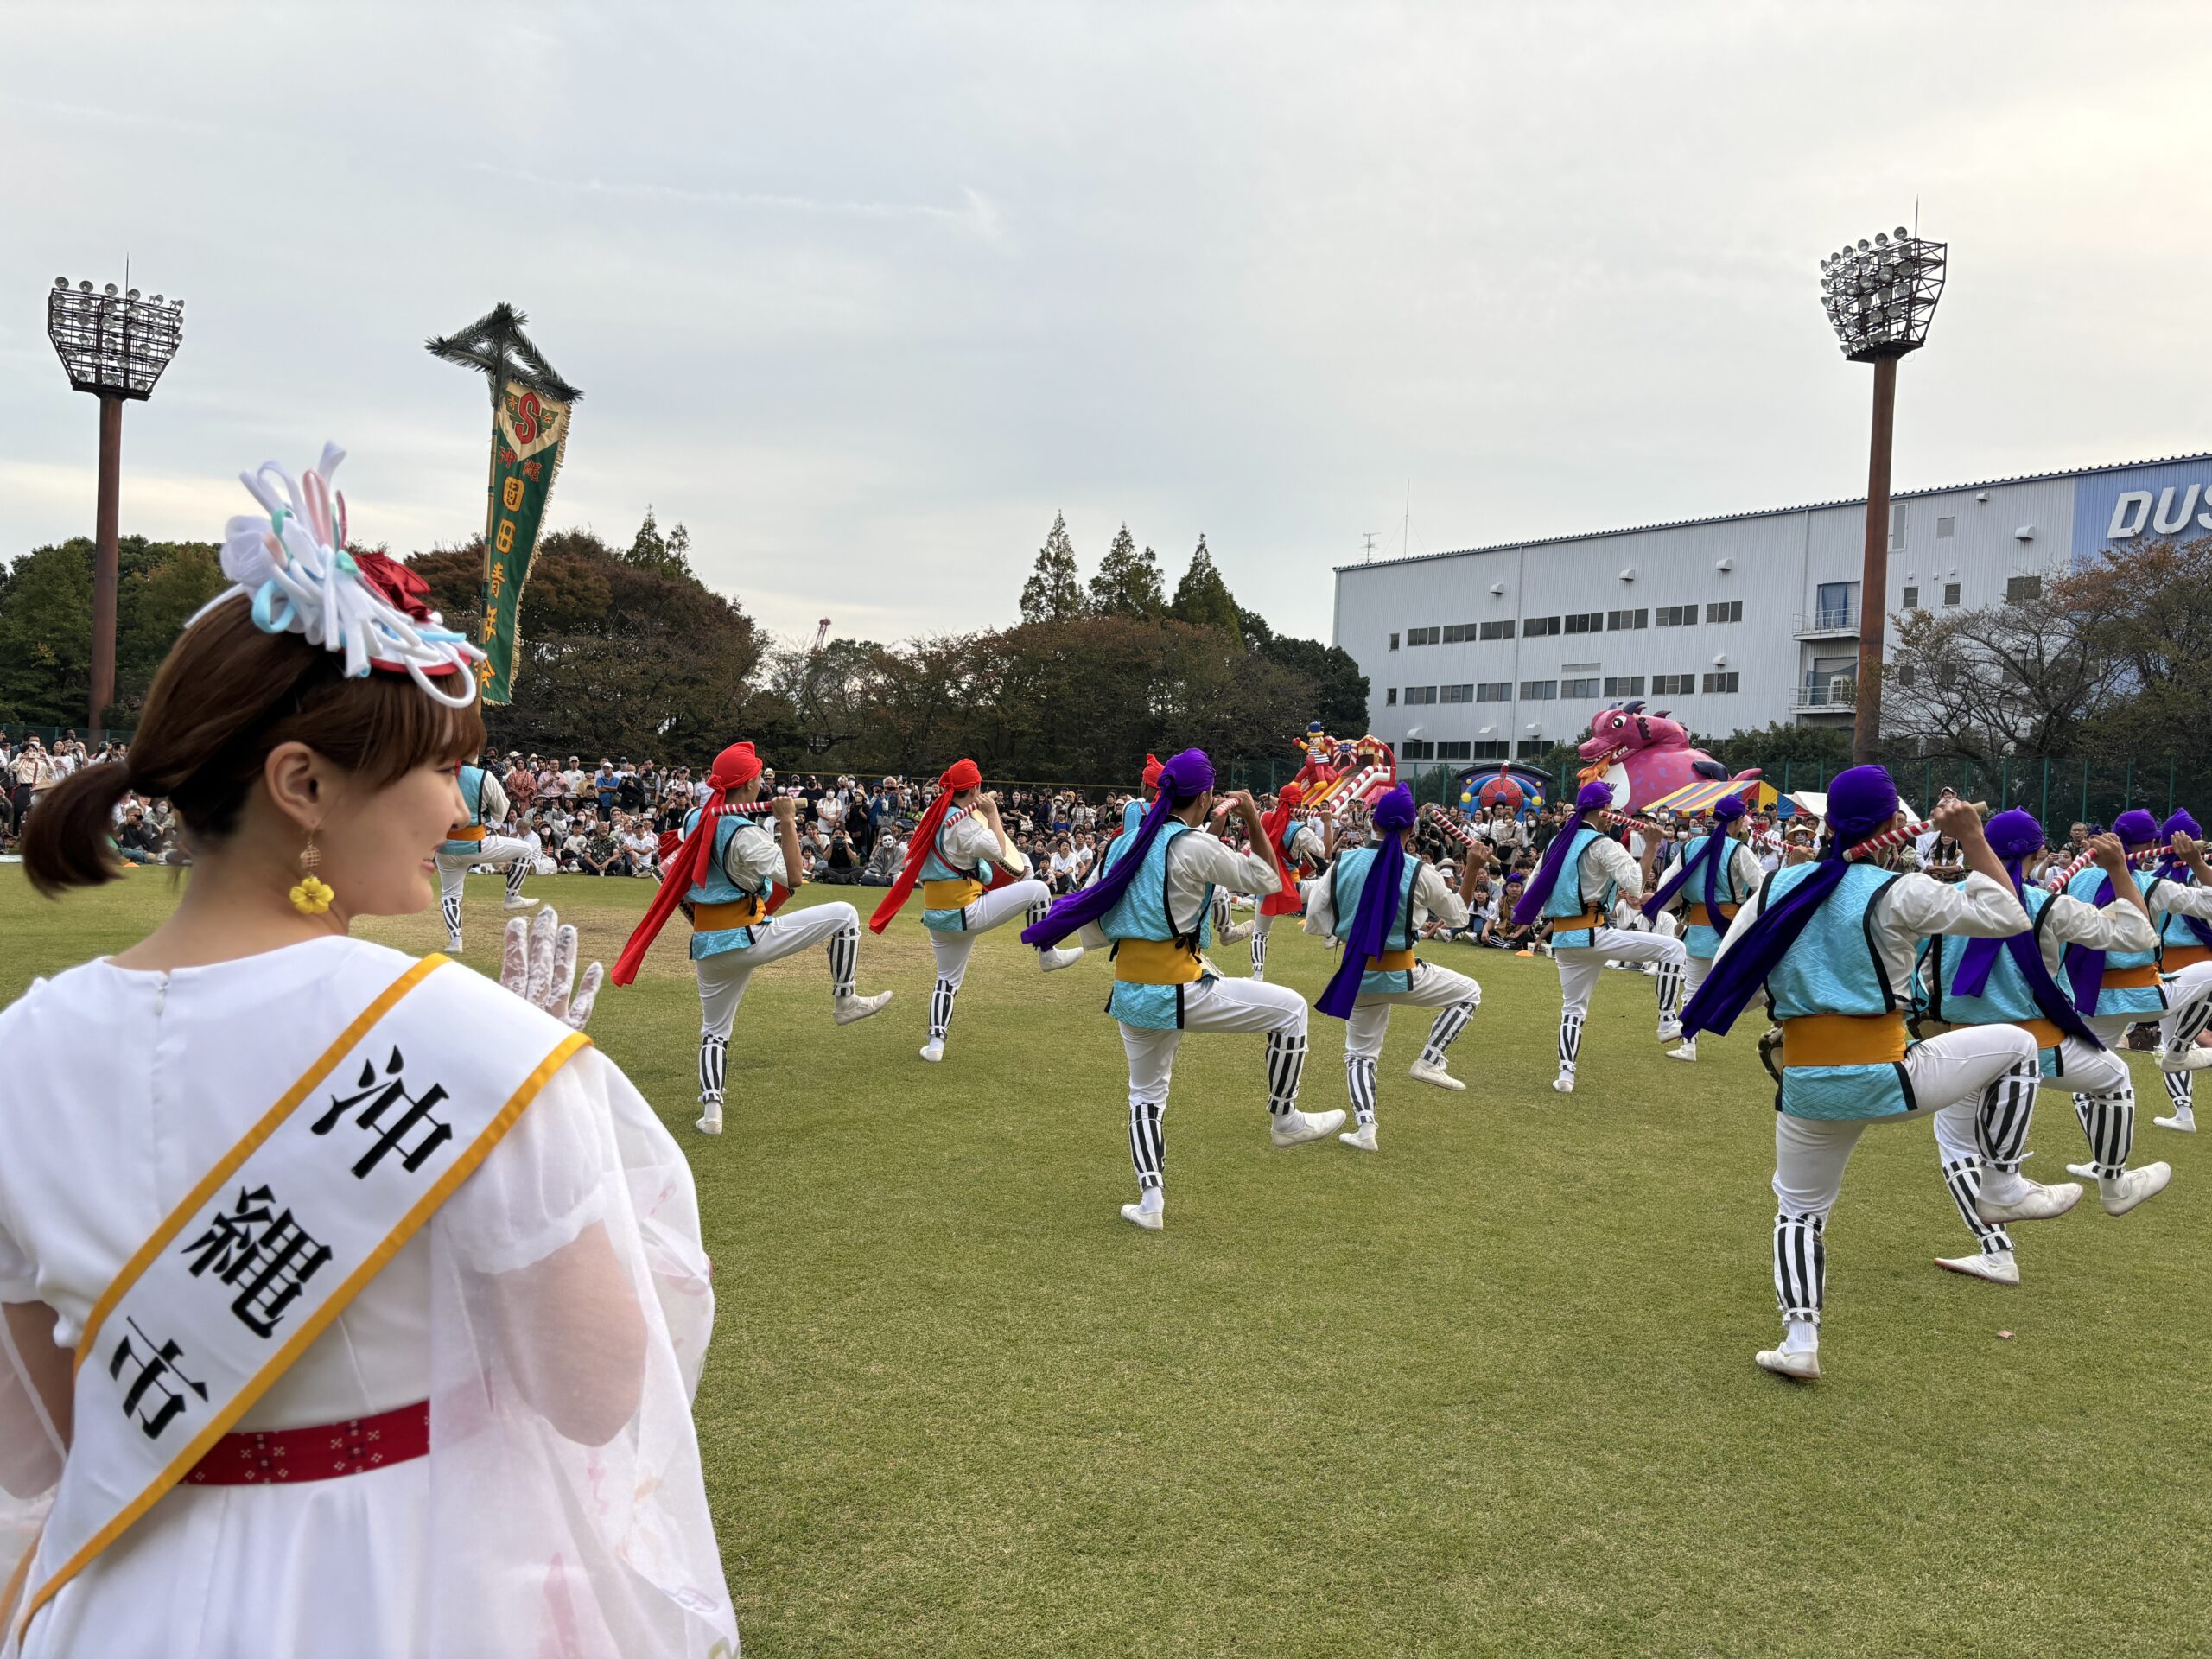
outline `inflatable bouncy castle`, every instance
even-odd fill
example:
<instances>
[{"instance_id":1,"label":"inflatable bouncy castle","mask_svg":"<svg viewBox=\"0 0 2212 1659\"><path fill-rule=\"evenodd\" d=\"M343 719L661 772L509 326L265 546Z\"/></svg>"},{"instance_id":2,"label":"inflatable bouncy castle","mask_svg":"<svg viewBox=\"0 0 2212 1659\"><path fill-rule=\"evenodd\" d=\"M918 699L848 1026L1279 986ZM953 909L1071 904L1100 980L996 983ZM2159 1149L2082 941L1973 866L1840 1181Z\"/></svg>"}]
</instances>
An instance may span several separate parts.
<instances>
[{"instance_id":1,"label":"inflatable bouncy castle","mask_svg":"<svg viewBox=\"0 0 2212 1659\"><path fill-rule=\"evenodd\" d=\"M1308 810L1340 807L1355 801L1370 804L1396 783L1395 755L1386 742L1370 734L1355 741L1332 738L1319 721L1311 723L1300 745L1306 760L1293 780L1304 791L1303 806Z\"/></svg>"},{"instance_id":2,"label":"inflatable bouncy castle","mask_svg":"<svg viewBox=\"0 0 2212 1659\"><path fill-rule=\"evenodd\" d=\"M1609 704L1592 718L1591 736L1579 746L1580 784L1603 780L1612 789L1615 810L1637 813L1700 780L1746 783L1759 778L1759 768L1751 768L1732 778L1726 767L1690 743L1688 731L1662 711L1647 714L1643 699Z\"/></svg>"}]
</instances>

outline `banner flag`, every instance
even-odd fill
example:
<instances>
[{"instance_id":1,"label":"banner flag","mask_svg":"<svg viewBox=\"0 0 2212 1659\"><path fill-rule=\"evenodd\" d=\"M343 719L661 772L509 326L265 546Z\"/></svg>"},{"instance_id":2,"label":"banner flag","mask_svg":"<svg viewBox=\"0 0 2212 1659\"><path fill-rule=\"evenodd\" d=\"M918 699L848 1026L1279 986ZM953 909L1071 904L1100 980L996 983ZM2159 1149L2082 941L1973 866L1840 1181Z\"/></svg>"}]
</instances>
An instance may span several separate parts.
<instances>
[{"instance_id":1,"label":"banner flag","mask_svg":"<svg viewBox=\"0 0 2212 1659\"><path fill-rule=\"evenodd\" d=\"M495 411L486 528L485 571L480 596L480 642L487 658L478 669L482 702L500 706L511 702L520 641L519 620L524 593L552 487L564 454L571 404L545 392L510 383L505 385Z\"/></svg>"}]
</instances>

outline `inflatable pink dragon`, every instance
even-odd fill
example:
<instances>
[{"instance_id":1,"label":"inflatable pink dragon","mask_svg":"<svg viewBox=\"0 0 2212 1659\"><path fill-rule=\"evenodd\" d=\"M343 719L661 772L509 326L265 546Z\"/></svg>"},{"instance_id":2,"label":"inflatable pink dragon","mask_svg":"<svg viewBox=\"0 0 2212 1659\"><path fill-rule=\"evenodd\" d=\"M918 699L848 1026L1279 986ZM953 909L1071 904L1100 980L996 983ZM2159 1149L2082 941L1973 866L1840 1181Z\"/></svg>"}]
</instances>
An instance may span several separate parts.
<instances>
[{"instance_id":1,"label":"inflatable pink dragon","mask_svg":"<svg viewBox=\"0 0 2212 1659\"><path fill-rule=\"evenodd\" d=\"M1702 779L1729 779L1727 769L1704 751L1691 745L1687 729L1662 711L1647 714L1640 699L1606 706L1592 719L1590 737L1579 746L1578 753L1584 764L1578 775L1580 782L1604 780L1613 787L1616 809L1638 812L1667 796ZM1737 775L1732 781L1750 782L1760 775L1755 767Z\"/></svg>"}]
</instances>

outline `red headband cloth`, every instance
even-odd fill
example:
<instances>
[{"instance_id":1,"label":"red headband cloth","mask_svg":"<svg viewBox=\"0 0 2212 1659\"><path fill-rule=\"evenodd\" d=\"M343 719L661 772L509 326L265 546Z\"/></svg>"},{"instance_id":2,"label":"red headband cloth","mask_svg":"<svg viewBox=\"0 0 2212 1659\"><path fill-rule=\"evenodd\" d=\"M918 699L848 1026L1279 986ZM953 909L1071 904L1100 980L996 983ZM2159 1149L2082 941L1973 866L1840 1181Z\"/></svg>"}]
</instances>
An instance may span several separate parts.
<instances>
[{"instance_id":1,"label":"red headband cloth","mask_svg":"<svg viewBox=\"0 0 2212 1659\"><path fill-rule=\"evenodd\" d=\"M981 786L981 770L971 759L963 758L946 769L939 778L940 791L925 813L913 835L901 873L870 919L870 929L880 935L908 900L917 885L923 863L933 849L956 793Z\"/></svg>"},{"instance_id":2,"label":"red headband cloth","mask_svg":"<svg viewBox=\"0 0 2212 1659\"><path fill-rule=\"evenodd\" d=\"M1148 790L1156 789L1163 769L1163 764L1158 757L1148 753L1141 775L1143 786Z\"/></svg>"}]
</instances>

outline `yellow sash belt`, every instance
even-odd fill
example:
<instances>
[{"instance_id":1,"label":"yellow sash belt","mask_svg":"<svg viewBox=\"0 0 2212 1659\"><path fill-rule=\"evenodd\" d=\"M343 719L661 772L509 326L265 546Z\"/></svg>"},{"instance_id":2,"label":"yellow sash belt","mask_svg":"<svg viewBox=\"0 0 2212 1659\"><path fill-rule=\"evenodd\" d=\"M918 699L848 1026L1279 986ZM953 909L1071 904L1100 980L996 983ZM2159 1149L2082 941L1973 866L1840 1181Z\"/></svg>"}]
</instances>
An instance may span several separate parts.
<instances>
[{"instance_id":1,"label":"yellow sash belt","mask_svg":"<svg viewBox=\"0 0 2212 1659\"><path fill-rule=\"evenodd\" d=\"M711 931L749 927L758 924L765 914L765 905L759 896L748 895L734 902L696 904L693 908L692 925L695 931Z\"/></svg>"},{"instance_id":2,"label":"yellow sash belt","mask_svg":"<svg viewBox=\"0 0 2212 1659\"><path fill-rule=\"evenodd\" d=\"M1740 906L1732 903L1725 903L1718 906L1720 920L1717 922L1709 919L1710 912L1703 904L1694 904L1688 906L1686 918L1688 925L1708 927L1719 931L1724 931L1732 922Z\"/></svg>"},{"instance_id":3,"label":"yellow sash belt","mask_svg":"<svg viewBox=\"0 0 2212 1659\"><path fill-rule=\"evenodd\" d=\"M1409 972L1416 961L1414 949L1408 948L1402 950L1389 951L1368 957L1366 972Z\"/></svg>"},{"instance_id":4,"label":"yellow sash belt","mask_svg":"<svg viewBox=\"0 0 2212 1659\"><path fill-rule=\"evenodd\" d=\"M448 840L456 842L480 842L486 838L486 830L483 825L472 825L449 833Z\"/></svg>"},{"instance_id":5,"label":"yellow sash belt","mask_svg":"<svg viewBox=\"0 0 2212 1659\"><path fill-rule=\"evenodd\" d=\"M2101 988L2105 990L2125 989L2157 988L2160 983L2158 968L2153 964L2144 964L2139 966L2119 968L2107 967L2102 977Z\"/></svg>"},{"instance_id":6,"label":"yellow sash belt","mask_svg":"<svg viewBox=\"0 0 2212 1659\"><path fill-rule=\"evenodd\" d=\"M2161 966L2169 975L2188 966L2212 959L2212 949L2200 944L2169 944L2163 948Z\"/></svg>"},{"instance_id":7,"label":"yellow sash belt","mask_svg":"<svg viewBox=\"0 0 2212 1659\"><path fill-rule=\"evenodd\" d=\"M984 893L986 887L981 881L966 879L924 881L923 887L925 908L932 910L963 910Z\"/></svg>"},{"instance_id":8,"label":"yellow sash belt","mask_svg":"<svg viewBox=\"0 0 2212 1659\"><path fill-rule=\"evenodd\" d=\"M1783 1041L1782 1065L1792 1067L1873 1065L1897 1062L1904 1058L1909 1041L1904 1014L1896 1011L1872 1015L1817 1014L1783 1020Z\"/></svg>"},{"instance_id":9,"label":"yellow sash belt","mask_svg":"<svg viewBox=\"0 0 2212 1659\"><path fill-rule=\"evenodd\" d=\"M1550 918L1554 934L1578 931L1595 931L1600 924L1599 912L1591 910L1578 916Z\"/></svg>"},{"instance_id":10,"label":"yellow sash belt","mask_svg":"<svg viewBox=\"0 0 2212 1659\"><path fill-rule=\"evenodd\" d=\"M1183 984L1196 982L1203 971L1199 957L1177 942L1127 938L1117 941L1114 958L1116 980L1122 982L1148 985Z\"/></svg>"}]
</instances>

